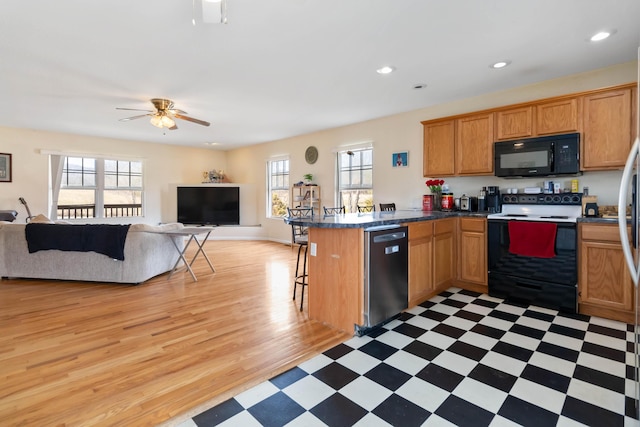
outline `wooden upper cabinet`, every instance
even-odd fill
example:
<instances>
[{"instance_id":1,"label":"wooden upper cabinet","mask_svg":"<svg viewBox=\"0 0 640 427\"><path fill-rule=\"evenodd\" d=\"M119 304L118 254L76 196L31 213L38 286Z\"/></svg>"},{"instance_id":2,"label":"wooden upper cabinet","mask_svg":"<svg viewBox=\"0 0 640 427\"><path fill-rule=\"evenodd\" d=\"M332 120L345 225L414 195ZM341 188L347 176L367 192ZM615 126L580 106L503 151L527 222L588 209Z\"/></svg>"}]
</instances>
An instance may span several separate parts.
<instances>
[{"instance_id":1,"label":"wooden upper cabinet","mask_svg":"<svg viewBox=\"0 0 640 427\"><path fill-rule=\"evenodd\" d=\"M637 103L638 91L634 83L534 101L423 122L424 130L424 177L477 175L493 175L493 141L508 140L576 132L581 133L581 171L618 169L623 167L632 143L637 135L636 125L638 118Z\"/></svg>"},{"instance_id":2,"label":"wooden upper cabinet","mask_svg":"<svg viewBox=\"0 0 640 427\"><path fill-rule=\"evenodd\" d=\"M536 134L541 135L562 133L575 132L580 132L580 123L579 98L569 98L562 100L536 104Z\"/></svg>"},{"instance_id":3,"label":"wooden upper cabinet","mask_svg":"<svg viewBox=\"0 0 640 427\"><path fill-rule=\"evenodd\" d=\"M580 131L580 99L575 97L520 106L516 108L509 108L495 112L496 118L496 140L507 140L562 133L576 132Z\"/></svg>"},{"instance_id":4,"label":"wooden upper cabinet","mask_svg":"<svg viewBox=\"0 0 640 427\"><path fill-rule=\"evenodd\" d=\"M624 166L633 140L632 103L632 89L627 89L610 91L584 96L583 100L584 116L584 131L582 145L582 170L597 170L619 168Z\"/></svg>"},{"instance_id":5,"label":"wooden upper cabinet","mask_svg":"<svg viewBox=\"0 0 640 427\"><path fill-rule=\"evenodd\" d=\"M534 136L533 121L533 106L525 106L525 107L510 109L496 112L496 140L508 140Z\"/></svg>"},{"instance_id":6,"label":"wooden upper cabinet","mask_svg":"<svg viewBox=\"0 0 640 427\"><path fill-rule=\"evenodd\" d=\"M456 119L455 158L455 172L460 175L488 175L493 173L494 113L472 115Z\"/></svg>"},{"instance_id":7,"label":"wooden upper cabinet","mask_svg":"<svg viewBox=\"0 0 640 427\"><path fill-rule=\"evenodd\" d=\"M455 172L455 164L454 160L455 152L455 120L447 120L424 124L423 174L426 177L454 176Z\"/></svg>"}]
</instances>

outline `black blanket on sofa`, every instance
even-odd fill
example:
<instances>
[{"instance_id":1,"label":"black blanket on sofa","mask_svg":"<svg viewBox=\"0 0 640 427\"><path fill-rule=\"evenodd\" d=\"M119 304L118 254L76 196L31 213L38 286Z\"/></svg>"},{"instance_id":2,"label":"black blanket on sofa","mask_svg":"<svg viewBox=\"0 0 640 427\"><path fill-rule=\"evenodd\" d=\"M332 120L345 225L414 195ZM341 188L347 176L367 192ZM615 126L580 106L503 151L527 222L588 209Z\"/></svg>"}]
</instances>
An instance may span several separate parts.
<instances>
[{"instance_id":1,"label":"black blanket on sofa","mask_svg":"<svg viewBox=\"0 0 640 427\"><path fill-rule=\"evenodd\" d=\"M30 223L25 226L25 236L27 241L29 253L45 250L55 249L65 251L79 251L86 252L91 251L103 254L117 260L124 260L124 247L126 238L130 225L109 225L105 224L77 225Z\"/></svg>"}]
</instances>

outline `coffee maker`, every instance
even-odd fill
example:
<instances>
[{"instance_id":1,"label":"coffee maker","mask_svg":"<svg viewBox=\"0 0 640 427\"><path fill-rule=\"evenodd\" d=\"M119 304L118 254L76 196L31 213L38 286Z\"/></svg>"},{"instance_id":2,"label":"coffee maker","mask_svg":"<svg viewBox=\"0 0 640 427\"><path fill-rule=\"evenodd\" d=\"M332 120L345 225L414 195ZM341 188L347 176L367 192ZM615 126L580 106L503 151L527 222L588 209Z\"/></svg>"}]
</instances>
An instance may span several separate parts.
<instances>
[{"instance_id":1,"label":"coffee maker","mask_svg":"<svg viewBox=\"0 0 640 427\"><path fill-rule=\"evenodd\" d=\"M501 213L501 202L500 191L498 186L488 186L485 197L486 210L490 213Z\"/></svg>"}]
</instances>

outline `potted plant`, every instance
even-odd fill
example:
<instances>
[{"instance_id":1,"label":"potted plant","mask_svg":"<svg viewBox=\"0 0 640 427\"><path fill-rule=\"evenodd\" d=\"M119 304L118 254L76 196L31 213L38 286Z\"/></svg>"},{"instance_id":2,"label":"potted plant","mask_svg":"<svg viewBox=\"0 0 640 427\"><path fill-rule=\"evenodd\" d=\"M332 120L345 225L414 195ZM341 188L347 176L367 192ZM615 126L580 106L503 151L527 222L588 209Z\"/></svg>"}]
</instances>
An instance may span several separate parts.
<instances>
[{"instance_id":1,"label":"potted plant","mask_svg":"<svg viewBox=\"0 0 640 427\"><path fill-rule=\"evenodd\" d=\"M309 184L310 184L313 178L313 175L309 173L305 174L304 173L303 177L308 185Z\"/></svg>"}]
</instances>

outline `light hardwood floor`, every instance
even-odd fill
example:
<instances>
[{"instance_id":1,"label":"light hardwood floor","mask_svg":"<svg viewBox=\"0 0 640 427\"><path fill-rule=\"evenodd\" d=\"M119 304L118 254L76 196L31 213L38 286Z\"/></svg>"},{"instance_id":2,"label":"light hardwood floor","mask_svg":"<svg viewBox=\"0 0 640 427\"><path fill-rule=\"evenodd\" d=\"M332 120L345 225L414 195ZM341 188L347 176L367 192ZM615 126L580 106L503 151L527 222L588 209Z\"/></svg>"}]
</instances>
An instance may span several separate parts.
<instances>
[{"instance_id":1,"label":"light hardwood floor","mask_svg":"<svg viewBox=\"0 0 640 427\"><path fill-rule=\"evenodd\" d=\"M0 426L42 426L150 426L175 424L251 386L259 383L349 338L345 334L308 319L305 311L300 313L298 302L292 301L292 279L295 268L296 251L284 244L256 241L209 241L204 245L217 271L212 274L203 258L198 258L193 266L199 281L194 282L183 268L170 278L166 273L137 286L80 282L29 280L0 280Z\"/></svg>"}]
</instances>

